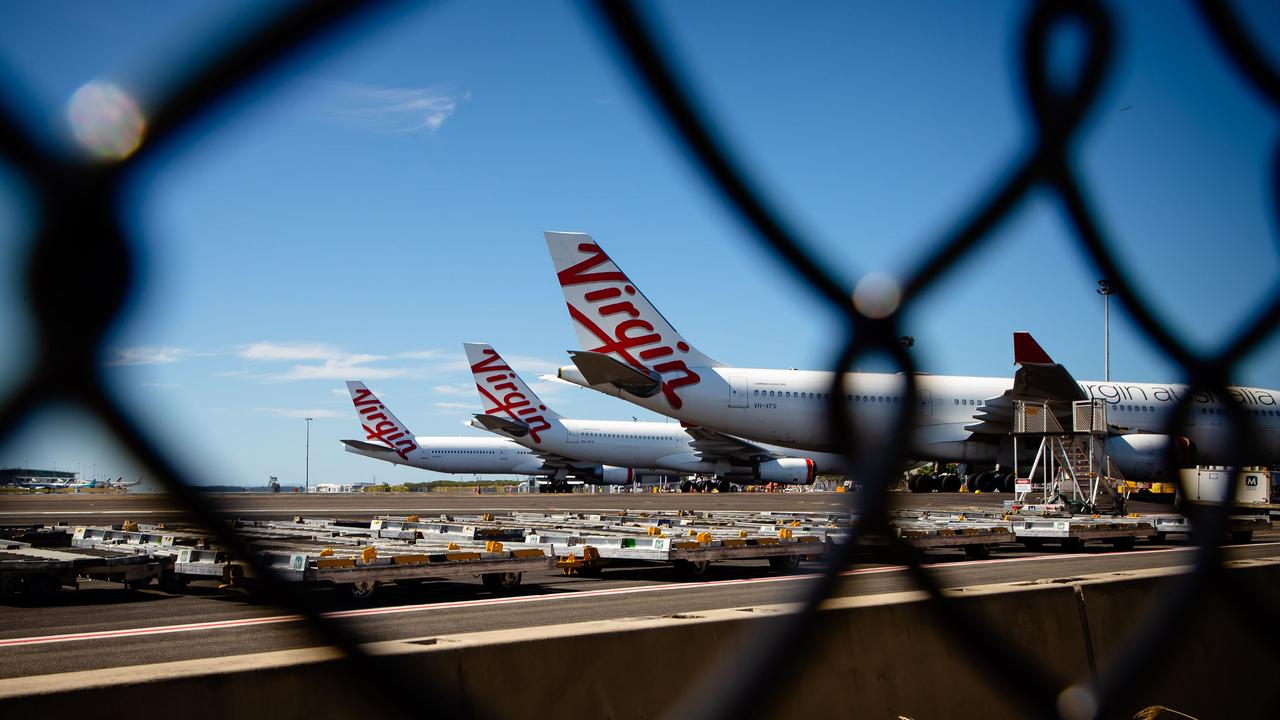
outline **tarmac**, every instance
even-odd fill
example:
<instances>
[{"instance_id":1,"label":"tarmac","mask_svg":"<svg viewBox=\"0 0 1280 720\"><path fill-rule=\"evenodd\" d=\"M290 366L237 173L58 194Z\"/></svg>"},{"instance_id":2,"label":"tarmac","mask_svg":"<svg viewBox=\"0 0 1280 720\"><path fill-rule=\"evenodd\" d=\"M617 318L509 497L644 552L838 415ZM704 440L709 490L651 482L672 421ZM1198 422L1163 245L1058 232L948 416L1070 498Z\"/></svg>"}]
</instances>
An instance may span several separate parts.
<instances>
[{"instance_id":1,"label":"tarmac","mask_svg":"<svg viewBox=\"0 0 1280 720\"><path fill-rule=\"evenodd\" d=\"M323 589L312 593L318 607L347 623L368 642L600 620L681 615L726 608L753 608L797 601L814 580L817 564L806 562L793 574L774 573L764 562L728 562L713 565L705 579L689 582L667 567L608 568L600 578L565 577L553 569L530 575L513 595L493 595L478 582L431 582L411 587L387 587L363 603ZM217 589L215 582L194 583L188 594L171 595L156 589L128 590L117 584L89 581L76 592L63 592L52 607L30 608L0 605L0 679L318 646L304 621L276 608L255 604L246 595ZM735 493L703 495L657 494L501 495L210 495L225 514L258 519L310 516L344 517L514 510L737 510L814 511L846 509L853 495L829 493L778 494ZM1083 552L1033 552L1019 547L998 549L986 560L969 560L956 550L928 554L926 564L942 588L958 588L1007 582L1042 583L1085 574L1187 566L1195 549L1175 543L1142 543L1133 551L1114 551L1105 546L1087 546ZM0 525L64 520L74 524L106 524L127 518L145 522L180 521L183 511L163 495L6 496L0 506ZM839 581L835 597L855 597L916 589L906 567L871 561L848 568ZM1001 495L894 495L895 504L913 507L1000 504ZM1226 559L1280 559L1280 534L1273 531L1247 545L1229 546L1224 552Z\"/></svg>"}]
</instances>

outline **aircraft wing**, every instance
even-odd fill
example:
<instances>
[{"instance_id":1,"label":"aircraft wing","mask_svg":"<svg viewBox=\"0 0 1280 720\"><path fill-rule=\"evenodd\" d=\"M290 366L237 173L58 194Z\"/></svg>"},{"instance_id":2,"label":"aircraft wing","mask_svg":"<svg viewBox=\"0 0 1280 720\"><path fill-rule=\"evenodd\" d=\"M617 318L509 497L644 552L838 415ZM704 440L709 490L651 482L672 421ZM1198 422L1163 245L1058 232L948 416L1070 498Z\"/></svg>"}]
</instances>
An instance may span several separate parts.
<instances>
[{"instance_id":1,"label":"aircraft wing","mask_svg":"<svg viewBox=\"0 0 1280 720\"><path fill-rule=\"evenodd\" d=\"M704 461L713 462L721 458L746 462L763 457L774 458L777 454L759 445L744 439L699 426L685 426L685 431L694 439L691 445Z\"/></svg>"},{"instance_id":2,"label":"aircraft wing","mask_svg":"<svg viewBox=\"0 0 1280 720\"><path fill-rule=\"evenodd\" d=\"M1054 362L1028 332L1014 332L1014 359L1019 368L1015 373L1013 386L1002 395L984 400L982 408L974 415L978 422L964 428L974 433L988 435L1005 435L1013 429L1014 401L1049 403L1056 416L1069 427L1071 423L1071 402L1089 399L1083 390L1063 365Z\"/></svg>"}]
</instances>

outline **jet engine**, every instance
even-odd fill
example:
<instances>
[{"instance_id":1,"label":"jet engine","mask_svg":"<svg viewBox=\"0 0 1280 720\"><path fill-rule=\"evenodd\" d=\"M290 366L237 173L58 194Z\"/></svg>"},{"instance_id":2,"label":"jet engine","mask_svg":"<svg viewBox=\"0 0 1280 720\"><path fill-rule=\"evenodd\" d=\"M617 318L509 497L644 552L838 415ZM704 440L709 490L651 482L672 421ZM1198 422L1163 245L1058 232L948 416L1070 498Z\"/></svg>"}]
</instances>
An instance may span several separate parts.
<instances>
[{"instance_id":1,"label":"jet engine","mask_svg":"<svg viewBox=\"0 0 1280 720\"><path fill-rule=\"evenodd\" d=\"M1137 481L1161 481L1164 476L1164 455L1173 439L1170 435L1158 434L1132 434L1112 437L1107 440L1106 450L1112 461L1126 479ZM1191 448L1189 439L1178 437L1175 459L1180 467L1187 464Z\"/></svg>"},{"instance_id":2,"label":"jet engine","mask_svg":"<svg viewBox=\"0 0 1280 720\"><path fill-rule=\"evenodd\" d=\"M632 484L634 477L634 470L630 468L604 465L597 465L579 473L584 483L595 485L623 485Z\"/></svg>"},{"instance_id":3,"label":"jet engine","mask_svg":"<svg viewBox=\"0 0 1280 720\"><path fill-rule=\"evenodd\" d=\"M758 461L753 470L753 476L756 483L813 484L816 475L815 464L810 458L780 458L764 461Z\"/></svg>"}]
</instances>

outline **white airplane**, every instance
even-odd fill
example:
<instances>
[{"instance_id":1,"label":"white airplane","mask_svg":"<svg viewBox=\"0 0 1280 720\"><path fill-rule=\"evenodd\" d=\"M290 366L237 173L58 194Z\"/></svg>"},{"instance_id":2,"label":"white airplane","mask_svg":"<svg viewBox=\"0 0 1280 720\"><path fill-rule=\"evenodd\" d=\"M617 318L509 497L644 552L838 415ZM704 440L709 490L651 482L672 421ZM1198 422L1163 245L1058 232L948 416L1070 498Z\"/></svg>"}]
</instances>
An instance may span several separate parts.
<instances>
[{"instance_id":1,"label":"white airplane","mask_svg":"<svg viewBox=\"0 0 1280 720\"><path fill-rule=\"evenodd\" d=\"M812 484L816 472L839 472L841 456L817 452L799 453L774 446L758 444L701 427L659 422L566 419L548 407L489 344L464 343L467 356L485 411L474 416L473 424L507 436L549 461L566 458L645 469L654 474L689 474L716 477L715 487L727 492L732 484ZM706 488L707 482L684 480L680 486L685 490Z\"/></svg>"},{"instance_id":2,"label":"white airplane","mask_svg":"<svg viewBox=\"0 0 1280 720\"><path fill-rule=\"evenodd\" d=\"M23 488L30 489L62 490L63 489L85 489L98 487L98 482L92 479L88 480L56 479L50 480L34 480L19 482L18 485Z\"/></svg>"},{"instance_id":3,"label":"white airplane","mask_svg":"<svg viewBox=\"0 0 1280 720\"><path fill-rule=\"evenodd\" d=\"M825 413L834 378L831 372L728 367L702 353L677 332L588 234L546 231L545 237L582 351L569 351L574 364L559 370L562 379L612 395L684 422L747 438L808 451L830 451ZM1013 464L1011 430L1015 400L1046 402L1070 424L1071 401L1094 398L1106 401L1109 421L1108 455L1129 480L1160 479L1163 474L1163 453L1173 439L1162 432L1168 412L1190 391L1186 385L1089 381L1077 382L1026 333L1015 333L1015 362L1020 366L1012 379L918 374L910 451L913 459L1008 467ZM1233 462L1225 411L1227 402L1238 402L1262 430L1261 440L1242 461L1247 465L1280 465L1280 391L1232 386L1227 397L1198 392L1176 443L1185 464L1219 465ZM845 372L841 386L857 427L875 441L889 431L890 420L905 399L901 375Z\"/></svg>"},{"instance_id":4,"label":"white airplane","mask_svg":"<svg viewBox=\"0 0 1280 720\"><path fill-rule=\"evenodd\" d=\"M346 451L391 463L450 474L516 474L536 476L561 490L571 481L588 484L629 484L633 473L629 468L603 466L561 458L557 461L550 461L510 440L493 437L416 437L361 381L347 381L347 385L361 426L366 436L364 440L342 439Z\"/></svg>"}]
</instances>

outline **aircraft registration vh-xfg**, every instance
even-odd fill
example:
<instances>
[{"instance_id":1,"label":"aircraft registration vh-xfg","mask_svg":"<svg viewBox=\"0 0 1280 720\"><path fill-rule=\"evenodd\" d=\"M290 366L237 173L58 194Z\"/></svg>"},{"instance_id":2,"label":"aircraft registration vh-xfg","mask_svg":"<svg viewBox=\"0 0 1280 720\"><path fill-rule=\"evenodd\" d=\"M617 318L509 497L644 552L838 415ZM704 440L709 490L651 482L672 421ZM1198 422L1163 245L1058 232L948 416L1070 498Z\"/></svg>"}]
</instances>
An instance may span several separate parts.
<instances>
[{"instance_id":1,"label":"aircraft registration vh-xfg","mask_svg":"<svg viewBox=\"0 0 1280 720\"><path fill-rule=\"evenodd\" d=\"M342 439L346 451L391 463L449 474L517 474L535 476L559 489L571 482L587 484L630 484L634 473L630 468L604 466L561 458L545 458L508 439L497 437L417 437L360 381L347 381L347 386L360 424L366 436L364 440Z\"/></svg>"},{"instance_id":2,"label":"aircraft registration vh-xfg","mask_svg":"<svg viewBox=\"0 0 1280 720\"><path fill-rule=\"evenodd\" d=\"M841 456L818 452L801 452L752 442L701 427L659 422L566 419L548 407L488 343L464 343L464 347L484 410L471 421L476 425L511 438L549 462L587 461L608 465L658 469L654 472L715 476L716 488L727 492L732 484L812 484L816 472L839 472ZM683 480L681 489L706 489L706 481Z\"/></svg>"},{"instance_id":3,"label":"aircraft registration vh-xfg","mask_svg":"<svg viewBox=\"0 0 1280 720\"><path fill-rule=\"evenodd\" d=\"M574 364L560 368L559 378L612 395L683 422L754 440L806 451L831 451L825 413L834 378L831 372L730 367L707 356L682 337L588 234L546 231L545 237L581 349L569 353ZM1244 465L1280 464L1280 391L1233 386L1227 398L1201 392L1192 397L1191 410L1177 437L1162 434L1168 413L1189 391L1185 385L1086 381L1078 383L1026 333L1015 333L1015 361L1019 367L1013 378L918 375L910 450L915 460L967 463L971 467L1013 466L1012 427L1015 401L1046 403L1070 424L1071 402L1096 398L1107 402L1109 426L1105 449L1119 470L1130 480L1162 480L1164 450L1175 441L1182 464L1221 465L1233 462L1225 403L1237 402L1261 427L1260 441L1242 461ZM846 404L871 443L886 432L900 404L907 401L901 375L849 372L842 380ZM998 484L1012 485L1007 472Z\"/></svg>"}]
</instances>

